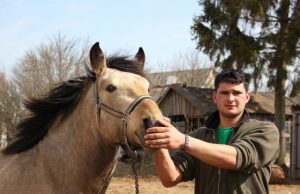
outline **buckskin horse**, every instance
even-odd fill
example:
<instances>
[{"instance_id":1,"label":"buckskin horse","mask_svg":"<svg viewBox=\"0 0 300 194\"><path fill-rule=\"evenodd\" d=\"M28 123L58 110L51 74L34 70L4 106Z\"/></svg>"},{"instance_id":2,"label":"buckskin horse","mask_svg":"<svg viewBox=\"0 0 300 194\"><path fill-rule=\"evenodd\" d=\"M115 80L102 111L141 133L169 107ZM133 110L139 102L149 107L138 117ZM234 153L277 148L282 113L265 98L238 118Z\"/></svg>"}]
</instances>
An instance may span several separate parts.
<instances>
[{"instance_id":1,"label":"buckskin horse","mask_svg":"<svg viewBox=\"0 0 300 194\"><path fill-rule=\"evenodd\" d=\"M143 70L145 59L144 51L141 47L132 60L125 56L114 55L106 58L97 41L90 50L90 57L91 67L87 68L87 75L61 83L42 97L25 100L25 107L32 113L17 125L18 132L15 140L2 151L0 157L0 194L35 193L67 194L86 193L105 193L107 189L111 175L116 164L119 146L124 145L131 153L137 148L149 149L144 142L143 137L145 133L146 124L155 123L157 119L162 118L162 114L158 106L148 93L149 83L144 76Z\"/></svg>"}]
</instances>

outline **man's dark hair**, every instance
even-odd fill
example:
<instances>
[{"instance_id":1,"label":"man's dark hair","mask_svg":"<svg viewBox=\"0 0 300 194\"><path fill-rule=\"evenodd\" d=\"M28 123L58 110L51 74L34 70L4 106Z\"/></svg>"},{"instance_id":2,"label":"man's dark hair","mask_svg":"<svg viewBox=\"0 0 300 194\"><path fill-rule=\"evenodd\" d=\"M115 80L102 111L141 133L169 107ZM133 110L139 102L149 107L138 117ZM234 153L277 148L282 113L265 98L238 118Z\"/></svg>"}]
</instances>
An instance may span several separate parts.
<instances>
[{"instance_id":1,"label":"man's dark hair","mask_svg":"<svg viewBox=\"0 0 300 194\"><path fill-rule=\"evenodd\" d=\"M233 69L228 69L223 71L216 76L215 83L215 90L217 90L220 84L221 83L223 82L233 84L239 84L243 83L246 90L247 92L248 90L249 75L243 73L237 70Z\"/></svg>"}]
</instances>

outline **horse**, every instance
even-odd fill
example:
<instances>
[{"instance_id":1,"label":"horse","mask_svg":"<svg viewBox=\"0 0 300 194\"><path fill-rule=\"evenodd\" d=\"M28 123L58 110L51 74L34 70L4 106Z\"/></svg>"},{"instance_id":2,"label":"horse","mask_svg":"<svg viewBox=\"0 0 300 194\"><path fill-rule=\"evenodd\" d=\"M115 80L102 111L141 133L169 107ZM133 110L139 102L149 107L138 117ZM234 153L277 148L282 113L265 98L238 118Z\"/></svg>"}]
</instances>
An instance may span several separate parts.
<instances>
[{"instance_id":1,"label":"horse","mask_svg":"<svg viewBox=\"0 0 300 194\"><path fill-rule=\"evenodd\" d=\"M119 148L122 144L131 154L136 150L152 151L144 142L145 129L150 125L154 125L157 120L163 118L162 114L158 106L148 93L149 83L143 70L145 61L145 54L141 46L133 59L117 54L107 57L102 51L97 41L90 49L90 66L86 65L87 75L68 80L57 85L51 90L39 98L30 98L24 101L24 105L30 112L29 116L21 121L17 126L18 132L14 141L1 151L0 158L0 193L4 194L29 193L69 194L84 193L105 193L117 161Z\"/></svg>"}]
</instances>

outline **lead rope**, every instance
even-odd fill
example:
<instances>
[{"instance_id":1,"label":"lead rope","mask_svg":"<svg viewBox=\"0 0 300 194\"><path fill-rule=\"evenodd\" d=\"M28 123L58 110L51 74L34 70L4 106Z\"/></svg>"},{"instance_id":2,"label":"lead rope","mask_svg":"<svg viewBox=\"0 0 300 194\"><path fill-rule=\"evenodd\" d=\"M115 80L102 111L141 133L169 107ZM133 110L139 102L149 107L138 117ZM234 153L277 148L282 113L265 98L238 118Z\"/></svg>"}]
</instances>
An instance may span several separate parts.
<instances>
[{"instance_id":1,"label":"lead rope","mask_svg":"<svg viewBox=\"0 0 300 194\"><path fill-rule=\"evenodd\" d=\"M138 169L136 168L134 162L132 165L132 169L134 174L135 182L135 194L139 194L139 183L138 180L139 182L138 177Z\"/></svg>"},{"instance_id":2,"label":"lead rope","mask_svg":"<svg viewBox=\"0 0 300 194\"><path fill-rule=\"evenodd\" d=\"M140 155L135 151L134 150L134 154L131 166L132 168L133 174L134 172L135 186L135 194L139 194L139 184L138 175L138 171L141 170L142 165L143 161L143 157Z\"/></svg>"}]
</instances>

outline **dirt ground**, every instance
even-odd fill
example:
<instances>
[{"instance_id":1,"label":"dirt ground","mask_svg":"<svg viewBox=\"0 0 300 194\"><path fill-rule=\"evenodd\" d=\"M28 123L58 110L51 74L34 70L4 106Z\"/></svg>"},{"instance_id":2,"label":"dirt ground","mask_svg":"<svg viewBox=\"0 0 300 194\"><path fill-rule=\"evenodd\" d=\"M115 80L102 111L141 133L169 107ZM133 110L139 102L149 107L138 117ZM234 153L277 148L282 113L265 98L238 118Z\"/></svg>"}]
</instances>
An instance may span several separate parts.
<instances>
[{"instance_id":1,"label":"dirt ground","mask_svg":"<svg viewBox=\"0 0 300 194\"><path fill-rule=\"evenodd\" d=\"M159 181L158 177L154 176L149 176L145 177L139 177L139 188L140 194L193 194L193 182L185 183L181 183L175 187L169 188L164 188ZM135 192L134 179L131 175L126 177L113 177L106 193L109 194L134 194ZM270 194L300 194L300 184L293 184L270 185Z\"/></svg>"}]
</instances>

